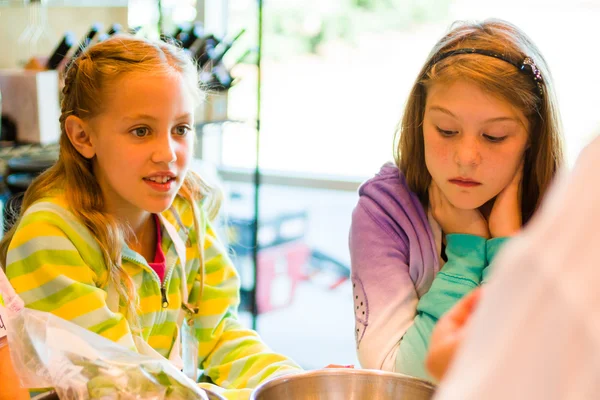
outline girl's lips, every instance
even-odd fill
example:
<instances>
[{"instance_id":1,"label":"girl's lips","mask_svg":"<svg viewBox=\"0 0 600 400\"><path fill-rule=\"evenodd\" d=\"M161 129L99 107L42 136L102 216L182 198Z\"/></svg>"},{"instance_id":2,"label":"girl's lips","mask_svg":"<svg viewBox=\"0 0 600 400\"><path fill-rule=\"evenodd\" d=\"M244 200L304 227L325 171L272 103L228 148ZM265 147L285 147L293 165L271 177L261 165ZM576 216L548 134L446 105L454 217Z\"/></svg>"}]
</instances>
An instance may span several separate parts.
<instances>
[{"instance_id":1,"label":"girl's lips","mask_svg":"<svg viewBox=\"0 0 600 400\"><path fill-rule=\"evenodd\" d=\"M481 183L475 181L458 179L450 179L449 182L461 187L473 187L481 185Z\"/></svg>"},{"instance_id":2,"label":"girl's lips","mask_svg":"<svg viewBox=\"0 0 600 400\"><path fill-rule=\"evenodd\" d=\"M145 177L144 179L153 178L160 178L164 177L171 178L176 178L177 176L177 174L173 172L169 171L159 171Z\"/></svg>"},{"instance_id":3,"label":"girl's lips","mask_svg":"<svg viewBox=\"0 0 600 400\"><path fill-rule=\"evenodd\" d=\"M143 181L147 184L153 189L159 192L169 192L175 184L177 180L173 178L164 183L160 183L149 179L143 179Z\"/></svg>"}]
</instances>

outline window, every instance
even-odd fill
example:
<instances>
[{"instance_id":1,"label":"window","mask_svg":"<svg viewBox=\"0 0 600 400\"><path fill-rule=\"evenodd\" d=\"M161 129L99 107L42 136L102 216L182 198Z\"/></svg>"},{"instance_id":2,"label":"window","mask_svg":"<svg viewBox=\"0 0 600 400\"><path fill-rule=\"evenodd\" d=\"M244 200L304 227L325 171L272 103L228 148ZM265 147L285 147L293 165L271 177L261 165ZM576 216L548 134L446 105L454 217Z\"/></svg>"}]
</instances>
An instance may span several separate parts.
<instances>
[{"instance_id":1,"label":"window","mask_svg":"<svg viewBox=\"0 0 600 400\"><path fill-rule=\"evenodd\" d=\"M495 17L508 20L523 29L536 43L546 58L554 77L565 129L568 161L573 162L580 150L589 140L598 122L594 93L600 89L600 76L591 72L599 57L584 38L598 37L597 21L600 16L600 1L551 2L538 0L511 0L495 3L464 0L421 1L417 0L334 0L328 1L274 0L265 3L262 72L261 168L268 170L347 176L370 176L386 161L392 159L392 138L410 88L430 49L455 20ZM235 118L254 118L256 71L249 65L240 65L233 71L240 81L230 92L230 115ZM231 126L224 130L222 160L228 166L253 167L253 135ZM246 39L256 39L256 1L238 0L229 3L229 30L234 31L243 26L249 29Z\"/></svg>"},{"instance_id":2,"label":"window","mask_svg":"<svg viewBox=\"0 0 600 400\"><path fill-rule=\"evenodd\" d=\"M600 56L582 38L598 37L597 21L600 16L600 2L584 1L567 2L532 0L508 0L496 3L473 0L327 0L272 0L265 3L262 78L260 165L263 171L295 178L308 175L326 176L341 180L356 176L365 178L373 175L384 162L391 159L393 135L411 86L433 45L457 19L501 18L516 24L532 38L546 58L553 74L565 129L568 161L572 163L599 123L595 95L600 90L600 76L592 72ZM311 251L304 270L306 280L294 280L293 265L280 263L273 256L270 263L259 263L259 274L268 285L260 295L268 302L286 295L287 305L258 315L258 328L261 335L275 350L291 356L306 368L320 368L329 363L356 364L351 303L351 285L342 279L348 274L349 258L347 240L352 210L357 200L356 192L291 187L282 185L261 186L261 227L270 224L267 215L287 212L288 207L306 213L308 222L302 241ZM215 141L221 141L221 161L226 167L254 168L254 131L250 123L224 125L222 134L215 132L206 135ZM240 81L229 92L229 117L250 122L255 117L257 72L251 62L234 66L233 73ZM236 0L229 4L228 32L246 28L248 32L238 45L240 51L256 46L256 1ZM252 191L249 183L229 182L229 190L251 207ZM236 60L233 55L225 61L232 66ZM274 253L265 251L266 258ZM244 264L238 259L238 269Z\"/></svg>"}]
</instances>

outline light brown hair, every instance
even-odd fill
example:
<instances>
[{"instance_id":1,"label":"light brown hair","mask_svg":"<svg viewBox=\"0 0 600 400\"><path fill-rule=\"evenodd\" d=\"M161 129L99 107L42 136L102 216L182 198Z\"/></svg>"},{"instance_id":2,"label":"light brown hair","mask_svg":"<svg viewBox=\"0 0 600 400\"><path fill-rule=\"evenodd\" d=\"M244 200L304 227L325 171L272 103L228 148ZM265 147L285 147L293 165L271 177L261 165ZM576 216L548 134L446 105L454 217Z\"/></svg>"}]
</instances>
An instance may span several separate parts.
<instances>
[{"instance_id":1,"label":"light brown hair","mask_svg":"<svg viewBox=\"0 0 600 400\"><path fill-rule=\"evenodd\" d=\"M461 79L476 84L483 90L504 100L523 112L530 124L529 145L525 155L521 206L523 221L527 222L538 206L563 160L562 127L551 75L545 60L536 46L519 28L507 22L499 20L487 20L482 22L456 22L451 29L432 49L412 88L400 123L395 135L394 154L395 162L404 175L410 189L417 195L425 207L428 203L428 188L432 180L425 163L423 123L428 88L437 83L447 83ZM463 48L473 48L495 52L515 62L520 62L527 57L532 58L543 76L543 94L539 93L532 75L518 69L506 61L479 54L464 54L451 56L431 65L440 54Z\"/></svg>"},{"instance_id":2,"label":"light brown hair","mask_svg":"<svg viewBox=\"0 0 600 400\"><path fill-rule=\"evenodd\" d=\"M107 268L106 281L115 285L123 303L128 305L127 318L136 326L136 295L133 282L121 266L122 243L132 231L105 210L102 192L94 174L91 160L85 158L73 146L65 130L65 121L71 114L85 120L102 113L103 90L112 82L128 73L161 74L179 73L189 83L189 87L198 102L202 101L203 95L199 87L197 67L181 48L165 42L156 42L131 36L119 35L94 45L87 49L71 64L66 73L62 94L60 123L61 129L59 159L55 164L34 180L24 195L19 218L35 202L53 193L64 191L70 211L90 230L100 248ZM194 206L194 226L197 233L197 243L200 256L200 278L204 277L203 243L201 213L195 204L206 199L209 218L216 216L220 201L219 193L193 172L188 172L178 195L184 198ZM5 269L8 248L18 226L18 220L0 241L0 262Z\"/></svg>"}]
</instances>

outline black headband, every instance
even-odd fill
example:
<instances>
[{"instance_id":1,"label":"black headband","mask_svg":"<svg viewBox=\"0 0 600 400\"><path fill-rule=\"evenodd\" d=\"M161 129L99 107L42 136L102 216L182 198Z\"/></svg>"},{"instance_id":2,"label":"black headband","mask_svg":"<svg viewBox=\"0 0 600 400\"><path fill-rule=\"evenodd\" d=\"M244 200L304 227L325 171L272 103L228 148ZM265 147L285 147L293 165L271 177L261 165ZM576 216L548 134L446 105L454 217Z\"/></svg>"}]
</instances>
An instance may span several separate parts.
<instances>
[{"instance_id":1,"label":"black headband","mask_svg":"<svg viewBox=\"0 0 600 400\"><path fill-rule=\"evenodd\" d=\"M435 64L446 58L457 55L468 54L477 54L496 58L506 62L514 66L519 70L524 72L531 76L535 82L540 96L544 96L543 79L540 71L530 57L526 57L519 63L512 60L505 55L488 50L471 48L461 48L436 55L431 61L427 70L431 69Z\"/></svg>"}]
</instances>

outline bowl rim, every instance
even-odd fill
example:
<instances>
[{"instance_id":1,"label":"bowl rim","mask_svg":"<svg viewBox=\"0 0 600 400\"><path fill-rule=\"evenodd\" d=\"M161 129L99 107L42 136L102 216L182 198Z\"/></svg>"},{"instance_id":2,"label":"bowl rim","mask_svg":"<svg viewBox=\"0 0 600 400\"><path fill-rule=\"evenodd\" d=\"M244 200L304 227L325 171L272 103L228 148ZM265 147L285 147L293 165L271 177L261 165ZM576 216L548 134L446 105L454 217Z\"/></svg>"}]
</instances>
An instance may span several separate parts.
<instances>
[{"instance_id":1,"label":"bowl rim","mask_svg":"<svg viewBox=\"0 0 600 400\"><path fill-rule=\"evenodd\" d=\"M260 384L253 390L251 395L250 400L256 400L256 396L259 392L284 383L292 379L305 379L317 376L325 376L330 375L334 376L339 375L348 375L381 376L395 378L406 378L416 383L421 386L426 387L435 392L436 386L432 381L404 374L393 372L373 369L349 368L326 368L320 369L290 373L276 377Z\"/></svg>"}]
</instances>

